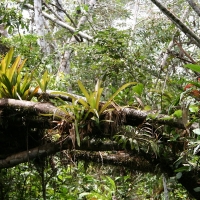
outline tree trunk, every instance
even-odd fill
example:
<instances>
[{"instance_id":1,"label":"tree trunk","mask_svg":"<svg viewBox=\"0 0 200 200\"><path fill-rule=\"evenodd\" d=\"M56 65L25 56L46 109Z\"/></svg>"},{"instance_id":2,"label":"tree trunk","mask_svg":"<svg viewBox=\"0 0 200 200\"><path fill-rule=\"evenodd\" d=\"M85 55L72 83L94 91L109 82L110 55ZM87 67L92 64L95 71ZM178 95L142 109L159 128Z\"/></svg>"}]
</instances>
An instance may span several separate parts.
<instances>
[{"instance_id":1,"label":"tree trunk","mask_svg":"<svg viewBox=\"0 0 200 200\"><path fill-rule=\"evenodd\" d=\"M42 0L34 0L34 11L35 15L34 18L36 29L37 34L39 38L38 39L38 43L41 49L42 53L44 53L44 55L48 55L50 53L50 49L49 46L45 40L46 31L45 30L45 24L42 13Z\"/></svg>"},{"instance_id":2,"label":"tree trunk","mask_svg":"<svg viewBox=\"0 0 200 200\"><path fill-rule=\"evenodd\" d=\"M70 74L70 58L73 52L73 50L69 50L65 51L60 61L60 65L58 71L56 79L57 82L59 82L59 81L63 75ZM96 0L90 0L88 3L88 12L87 14L83 14L83 15L80 19L77 26L77 30L78 30L84 25L87 20L87 18L89 14L89 12L91 12L94 7L95 3L96 5ZM70 39L68 43L72 44L77 42L77 38L73 36L72 37L71 39Z\"/></svg>"}]
</instances>

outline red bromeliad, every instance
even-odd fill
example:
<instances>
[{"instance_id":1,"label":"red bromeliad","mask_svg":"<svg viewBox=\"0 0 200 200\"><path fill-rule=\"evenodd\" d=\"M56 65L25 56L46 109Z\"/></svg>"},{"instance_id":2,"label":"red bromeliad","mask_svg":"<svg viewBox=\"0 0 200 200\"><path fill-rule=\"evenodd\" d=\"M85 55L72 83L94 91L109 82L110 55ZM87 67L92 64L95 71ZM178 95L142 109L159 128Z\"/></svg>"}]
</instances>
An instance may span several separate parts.
<instances>
[{"instance_id":1,"label":"red bromeliad","mask_svg":"<svg viewBox=\"0 0 200 200\"><path fill-rule=\"evenodd\" d=\"M195 90L195 86L192 84L191 83L187 84L184 88L185 92L187 89L194 88L193 90L190 91L191 96L198 97L200 97L200 91L196 89ZM198 76L197 81L200 82L200 77L199 78Z\"/></svg>"}]
</instances>

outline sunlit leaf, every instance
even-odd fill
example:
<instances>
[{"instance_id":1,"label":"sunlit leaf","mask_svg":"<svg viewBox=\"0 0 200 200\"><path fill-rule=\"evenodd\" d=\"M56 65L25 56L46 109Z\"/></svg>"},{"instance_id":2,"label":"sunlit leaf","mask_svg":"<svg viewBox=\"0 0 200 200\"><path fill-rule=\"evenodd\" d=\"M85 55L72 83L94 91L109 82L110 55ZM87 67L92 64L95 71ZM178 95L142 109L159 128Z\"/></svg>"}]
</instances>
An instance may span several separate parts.
<instances>
[{"instance_id":1,"label":"sunlit leaf","mask_svg":"<svg viewBox=\"0 0 200 200\"><path fill-rule=\"evenodd\" d=\"M125 84L118 89L108 100L102 107L100 111L99 110L99 115L101 115L107 108L111 103L111 102L118 94L118 93L127 87L131 85L134 85L138 83L134 82L131 82L126 84Z\"/></svg>"},{"instance_id":2,"label":"sunlit leaf","mask_svg":"<svg viewBox=\"0 0 200 200\"><path fill-rule=\"evenodd\" d=\"M150 111L151 110L151 106L147 105L144 107L145 112L146 111Z\"/></svg>"},{"instance_id":3,"label":"sunlit leaf","mask_svg":"<svg viewBox=\"0 0 200 200\"><path fill-rule=\"evenodd\" d=\"M11 81L14 73L15 73L16 70L18 66L21 59L20 56L18 56L15 61L13 65L12 64L11 68L7 69L6 72L6 76L8 77L9 81Z\"/></svg>"},{"instance_id":4,"label":"sunlit leaf","mask_svg":"<svg viewBox=\"0 0 200 200\"><path fill-rule=\"evenodd\" d=\"M200 65L192 64L187 64L183 66L186 66L184 67L191 69L191 70L196 72L200 72Z\"/></svg>"},{"instance_id":5,"label":"sunlit leaf","mask_svg":"<svg viewBox=\"0 0 200 200\"><path fill-rule=\"evenodd\" d=\"M3 74L1 80L2 84L3 83L7 90L10 95L12 96L12 86L9 80L5 74Z\"/></svg>"},{"instance_id":6,"label":"sunlit leaf","mask_svg":"<svg viewBox=\"0 0 200 200\"><path fill-rule=\"evenodd\" d=\"M198 128L196 129L194 129L193 132L198 135L200 135L200 129Z\"/></svg>"},{"instance_id":7,"label":"sunlit leaf","mask_svg":"<svg viewBox=\"0 0 200 200\"><path fill-rule=\"evenodd\" d=\"M6 67L6 62L4 58L1 62L1 69L0 73L3 74L1 73L5 73Z\"/></svg>"},{"instance_id":8,"label":"sunlit leaf","mask_svg":"<svg viewBox=\"0 0 200 200\"><path fill-rule=\"evenodd\" d=\"M41 79L37 79L38 85L39 83L40 89L43 91L41 92L46 92L47 86L49 82L50 78L49 74L48 76L48 71L46 70L43 75Z\"/></svg>"},{"instance_id":9,"label":"sunlit leaf","mask_svg":"<svg viewBox=\"0 0 200 200\"><path fill-rule=\"evenodd\" d=\"M173 114L173 116L177 118L181 118L182 116L182 110L176 110Z\"/></svg>"},{"instance_id":10,"label":"sunlit leaf","mask_svg":"<svg viewBox=\"0 0 200 200\"><path fill-rule=\"evenodd\" d=\"M38 92L39 88L39 86L37 86L29 95L27 100L31 100L36 93ZM28 92L29 94L29 89Z\"/></svg>"},{"instance_id":11,"label":"sunlit leaf","mask_svg":"<svg viewBox=\"0 0 200 200\"><path fill-rule=\"evenodd\" d=\"M87 100L88 100L90 96L88 92L85 88L80 80L78 80L78 83L79 87Z\"/></svg>"},{"instance_id":12,"label":"sunlit leaf","mask_svg":"<svg viewBox=\"0 0 200 200\"><path fill-rule=\"evenodd\" d=\"M84 108L89 108L89 107L88 103L84 100L80 98L78 101L79 102L84 106L86 107Z\"/></svg>"},{"instance_id":13,"label":"sunlit leaf","mask_svg":"<svg viewBox=\"0 0 200 200\"><path fill-rule=\"evenodd\" d=\"M143 91L144 85L141 83L139 83L135 86L133 86L133 91L139 95L141 95Z\"/></svg>"},{"instance_id":14,"label":"sunlit leaf","mask_svg":"<svg viewBox=\"0 0 200 200\"><path fill-rule=\"evenodd\" d=\"M112 187L112 190L115 191L116 189L116 185L113 179L112 179L108 176L106 176L107 180L108 180Z\"/></svg>"},{"instance_id":15,"label":"sunlit leaf","mask_svg":"<svg viewBox=\"0 0 200 200\"><path fill-rule=\"evenodd\" d=\"M6 70L9 66L13 56L14 50L14 48L11 48L7 54L6 53L5 60L6 64L5 68ZM4 71L3 71L4 73L6 72Z\"/></svg>"},{"instance_id":16,"label":"sunlit leaf","mask_svg":"<svg viewBox=\"0 0 200 200\"><path fill-rule=\"evenodd\" d=\"M189 108L190 112L191 112L195 113L199 111L199 107L196 105L190 105Z\"/></svg>"},{"instance_id":17,"label":"sunlit leaf","mask_svg":"<svg viewBox=\"0 0 200 200\"><path fill-rule=\"evenodd\" d=\"M18 75L21 71L27 59L23 60L20 64L17 69L17 71Z\"/></svg>"},{"instance_id":18,"label":"sunlit leaf","mask_svg":"<svg viewBox=\"0 0 200 200\"><path fill-rule=\"evenodd\" d=\"M29 95L29 93L28 93L32 78L32 75L28 73L22 78L24 79L20 78L23 76L20 73L22 68L24 65L26 61L27 60L25 60L21 62L21 60L20 56L17 57L11 67L9 67L12 59L13 54L13 50L12 47L8 53L7 53L5 57L1 62L1 67L0 71L1 77L0 76L1 86L2 86L0 89L1 97L11 98L18 99L27 99Z\"/></svg>"},{"instance_id":19,"label":"sunlit leaf","mask_svg":"<svg viewBox=\"0 0 200 200\"><path fill-rule=\"evenodd\" d=\"M185 166L181 167L175 170L175 172L180 172L189 171L190 167L191 166Z\"/></svg>"}]
</instances>

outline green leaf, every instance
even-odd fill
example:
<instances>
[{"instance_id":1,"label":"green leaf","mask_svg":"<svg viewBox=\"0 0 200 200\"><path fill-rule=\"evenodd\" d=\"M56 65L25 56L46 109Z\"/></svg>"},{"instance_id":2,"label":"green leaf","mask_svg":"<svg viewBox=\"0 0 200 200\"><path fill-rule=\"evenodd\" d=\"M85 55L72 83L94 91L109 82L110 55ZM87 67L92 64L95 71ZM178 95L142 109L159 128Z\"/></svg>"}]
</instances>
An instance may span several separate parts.
<instances>
[{"instance_id":1,"label":"green leaf","mask_svg":"<svg viewBox=\"0 0 200 200\"><path fill-rule=\"evenodd\" d=\"M139 146L137 140L134 139L133 141L134 145L134 147L139 153L140 148L139 150Z\"/></svg>"},{"instance_id":2,"label":"green leaf","mask_svg":"<svg viewBox=\"0 0 200 200\"><path fill-rule=\"evenodd\" d=\"M48 71L46 70L43 75L41 79L37 79L37 81L39 85L41 90L43 91L41 92L46 92L47 86L50 79L50 76L48 75Z\"/></svg>"},{"instance_id":3,"label":"green leaf","mask_svg":"<svg viewBox=\"0 0 200 200\"><path fill-rule=\"evenodd\" d=\"M81 81L79 79L78 82L79 87L87 100L88 101L90 97L89 93L88 92L85 88Z\"/></svg>"},{"instance_id":4,"label":"green leaf","mask_svg":"<svg viewBox=\"0 0 200 200\"><path fill-rule=\"evenodd\" d=\"M199 109L200 108L196 105L190 105L189 108L190 112L197 113Z\"/></svg>"},{"instance_id":5,"label":"green leaf","mask_svg":"<svg viewBox=\"0 0 200 200\"><path fill-rule=\"evenodd\" d=\"M200 187L197 187L195 188L194 189L195 192L200 192Z\"/></svg>"},{"instance_id":6,"label":"green leaf","mask_svg":"<svg viewBox=\"0 0 200 200\"><path fill-rule=\"evenodd\" d=\"M3 74L1 80L1 81L5 86L7 90L10 95L11 98L12 96L12 86L9 80L5 74Z\"/></svg>"},{"instance_id":7,"label":"green leaf","mask_svg":"<svg viewBox=\"0 0 200 200\"><path fill-rule=\"evenodd\" d=\"M128 141L129 141L131 146L131 150L136 149L138 152L139 150L138 142L134 139L132 138L129 138Z\"/></svg>"},{"instance_id":8,"label":"green leaf","mask_svg":"<svg viewBox=\"0 0 200 200\"><path fill-rule=\"evenodd\" d=\"M200 72L200 65L191 64L187 64L183 66L186 66L184 67L191 69L191 70L196 72Z\"/></svg>"},{"instance_id":9,"label":"green leaf","mask_svg":"<svg viewBox=\"0 0 200 200\"><path fill-rule=\"evenodd\" d=\"M11 67L9 67L12 59L13 53L13 49L12 47L5 57L1 62L1 67L0 71L1 77L0 79L1 83L0 94L1 92L1 97L11 98L18 99L27 99L27 98L29 95L28 91L31 83L31 75L27 73L23 78L23 80L22 80L20 72L26 61L27 60L25 60L21 62L21 57L19 56L17 57Z\"/></svg>"},{"instance_id":10,"label":"green leaf","mask_svg":"<svg viewBox=\"0 0 200 200\"><path fill-rule=\"evenodd\" d=\"M14 73L11 80L11 85L16 85L17 83L17 79L18 77L17 73Z\"/></svg>"},{"instance_id":11,"label":"green leaf","mask_svg":"<svg viewBox=\"0 0 200 200\"><path fill-rule=\"evenodd\" d=\"M150 111L151 110L151 106L147 105L144 107L145 112L146 111Z\"/></svg>"},{"instance_id":12,"label":"green leaf","mask_svg":"<svg viewBox=\"0 0 200 200\"><path fill-rule=\"evenodd\" d=\"M169 116L165 116L165 117L159 119L164 120L168 121L172 119L173 118Z\"/></svg>"},{"instance_id":13,"label":"green leaf","mask_svg":"<svg viewBox=\"0 0 200 200\"><path fill-rule=\"evenodd\" d=\"M152 141L150 141L150 144L152 149L156 156L159 154L159 148L156 142Z\"/></svg>"},{"instance_id":14,"label":"green leaf","mask_svg":"<svg viewBox=\"0 0 200 200\"><path fill-rule=\"evenodd\" d=\"M27 59L23 60L21 64L18 66L17 71L18 75L21 71L21 70L25 63Z\"/></svg>"},{"instance_id":15,"label":"green leaf","mask_svg":"<svg viewBox=\"0 0 200 200\"><path fill-rule=\"evenodd\" d=\"M176 110L173 114L173 116L177 118L181 118L182 116L182 110Z\"/></svg>"},{"instance_id":16,"label":"green leaf","mask_svg":"<svg viewBox=\"0 0 200 200\"><path fill-rule=\"evenodd\" d=\"M20 56L18 56L15 61L11 68L7 69L6 70L6 76L8 77L9 81L11 81L13 77L14 72L15 74L16 69L18 66L21 59Z\"/></svg>"},{"instance_id":17,"label":"green leaf","mask_svg":"<svg viewBox=\"0 0 200 200\"><path fill-rule=\"evenodd\" d=\"M78 98L78 102L82 104L87 110L89 107L88 103L84 100L80 98L79 100Z\"/></svg>"},{"instance_id":18,"label":"green leaf","mask_svg":"<svg viewBox=\"0 0 200 200\"><path fill-rule=\"evenodd\" d=\"M13 56L14 50L12 47L6 55L4 59L5 59L6 63L5 71L9 66ZM3 71L4 73L6 72L4 71Z\"/></svg>"},{"instance_id":19,"label":"green leaf","mask_svg":"<svg viewBox=\"0 0 200 200\"><path fill-rule=\"evenodd\" d=\"M159 113L154 113L156 114L151 113L149 114L148 114L147 118L152 119L156 119ZM172 118L170 117L169 117L170 119Z\"/></svg>"},{"instance_id":20,"label":"green leaf","mask_svg":"<svg viewBox=\"0 0 200 200\"><path fill-rule=\"evenodd\" d=\"M29 99L30 101L29 96L29 89L28 89L21 94L19 94L20 98L23 100L28 100Z\"/></svg>"},{"instance_id":21,"label":"green leaf","mask_svg":"<svg viewBox=\"0 0 200 200\"><path fill-rule=\"evenodd\" d=\"M22 86L21 84L20 91L23 93L29 88L30 84L30 77L28 73L26 73L23 79ZM19 86L20 86L21 79L21 75L20 77L19 75L20 79L17 81Z\"/></svg>"},{"instance_id":22,"label":"green leaf","mask_svg":"<svg viewBox=\"0 0 200 200\"><path fill-rule=\"evenodd\" d=\"M180 164L182 164L184 160L183 156L179 157L174 163L176 169ZM173 141L173 140L172 139L172 141Z\"/></svg>"},{"instance_id":23,"label":"green leaf","mask_svg":"<svg viewBox=\"0 0 200 200\"><path fill-rule=\"evenodd\" d=\"M141 95L143 91L144 85L142 83L138 83L137 85L133 87L133 91L139 95Z\"/></svg>"},{"instance_id":24,"label":"green leaf","mask_svg":"<svg viewBox=\"0 0 200 200\"><path fill-rule=\"evenodd\" d=\"M116 189L116 185L113 179L112 179L108 176L106 176L107 181L108 180L112 187L110 189L114 190L113 191L113 193Z\"/></svg>"},{"instance_id":25,"label":"green leaf","mask_svg":"<svg viewBox=\"0 0 200 200\"><path fill-rule=\"evenodd\" d=\"M175 170L175 172L180 172L189 171L190 167L191 166L185 166L181 167Z\"/></svg>"},{"instance_id":26,"label":"green leaf","mask_svg":"<svg viewBox=\"0 0 200 200\"><path fill-rule=\"evenodd\" d=\"M99 115L102 114L111 103L111 102L118 94L118 93L127 87L131 85L135 85L137 83L135 82L131 82L126 84L125 84L118 89L109 99L103 106L99 112Z\"/></svg>"},{"instance_id":27,"label":"green leaf","mask_svg":"<svg viewBox=\"0 0 200 200\"><path fill-rule=\"evenodd\" d=\"M89 95L91 96L89 97L88 102L90 106L91 109L95 109L96 107L96 101L95 96L95 92Z\"/></svg>"},{"instance_id":28,"label":"green leaf","mask_svg":"<svg viewBox=\"0 0 200 200\"><path fill-rule=\"evenodd\" d=\"M87 12L88 12L89 8L89 6L87 5L83 5L84 10Z\"/></svg>"},{"instance_id":29,"label":"green leaf","mask_svg":"<svg viewBox=\"0 0 200 200\"><path fill-rule=\"evenodd\" d=\"M29 95L27 99L28 100L30 101L33 97L38 91L39 90L39 86L37 86ZM29 92L29 91L28 90L28 92Z\"/></svg>"}]
</instances>

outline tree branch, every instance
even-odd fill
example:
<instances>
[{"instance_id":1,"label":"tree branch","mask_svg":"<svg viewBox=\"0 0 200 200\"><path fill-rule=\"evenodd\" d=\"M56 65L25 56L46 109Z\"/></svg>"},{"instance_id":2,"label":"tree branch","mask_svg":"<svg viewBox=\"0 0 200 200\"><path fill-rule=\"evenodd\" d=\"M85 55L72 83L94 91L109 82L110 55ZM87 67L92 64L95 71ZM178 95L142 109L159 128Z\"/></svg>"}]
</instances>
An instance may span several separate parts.
<instances>
[{"instance_id":1,"label":"tree branch","mask_svg":"<svg viewBox=\"0 0 200 200\"><path fill-rule=\"evenodd\" d=\"M155 170L155 165L149 162L143 157L139 155L135 154L130 156L130 154L123 151L119 152L111 153L113 152L92 152L78 151L74 151L72 155L75 156L76 160L83 160L87 162L91 162L100 163L103 165L105 164L121 166L128 168L132 170L149 173L157 173Z\"/></svg>"},{"instance_id":2,"label":"tree branch","mask_svg":"<svg viewBox=\"0 0 200 200\"><path fill-rule=\"evenodd\" d=\"M92 162L104 164L115 165L126 167L132 170L135 170L143 172L157 173L162 172L166 173L170 176L174 175L174 172L172 168L174 160L173 161L171 157L170 163L168 157L163 157L153 158L154 156L150 153L139 152L135 151L130 151L130 154L124 151L118 152L114 152L114 150L120 150L120 145L113 144L107 146L109 151L110 151L112 147L112 152L101 152L100 151L102 148L99 146L99 152L91 152L79 151L84 147L85 151L86 144L81 147L77 150L71 152L72 155L74 155L76 160L83 160L87 162ZM21 163L32 161L36 158L41 158L55 153L62 150L67 149L72 149L73 145L69 136L63 143L57 142L46 144L39 147L35 148L15 154L6 158L7 159L0 160L0 169L13 167ZM187 190L191 194L196 198L199 199L200 195L199 193L194 191L194 187L195 188L199 186L197 180L198 178L194 169L188 172L182 172L182 176L178 180ZM88 149L93 150L91 146L89 144ZM102 144L102 146L105 151L105 146L104 148ZM95 145L92 146L95 148Z\"/></svg>"},{"instance_id":3,"label":"tree branch","mask_svg":"<svg viewBox=\"0 0 200 200\"><path fill-rule=\"evenodd\" d=\"M60 5L58 6L52 3L48 3L51 5L55 7L59 10L61 10L64 14L65 12L65 14L69 19L75 28L76 26L76 24L75 23L68 13L63 9L60 8L63 6L61 6L59 1L56 2ZM51 7L48 7L49 9L53 11L54 10L49 8ZM45 3L46 7L47 6L49 5ZM63 20L59 17L59 18L61 21Z\"/></svg>"},{"instance_id":4,"label":"tree branch","mask_svg":"<svg viewBox=\"0 0 200 200\"><path fill-rule=\"evenodd\" d=\"M192 38L192 40L195 44L197 46L200 48L200 38L189 28L177 17L166 8L161 3L156 0L150 0L168 17L182 32L184 32L191 40Z\"/></svg>"},{"instance_id":5,"label":"tree branch","mask_svg":"<svg viewBox=\"0 0 200 200\"><path fill-rule=\"evenodd\" d=\"M44 1L43 3L51 12L52 13L61 21L65 23L61 17L46 3ZM75 34L74 36L78 42L82 42L81 41ZM73 22L74 27L76 27L74 23L71 19L70 17L71 22ZM73 32L69 30L72 35L73 35ZM55 6L58 8L56 5Z\"/></svg>"},{"instance_id":6,"label":"tree branch","mask_svg":"<svg viewBox=\"0 0 200 200\"><path fill-rule=\"evenodd\" d=\"M63 140L61 139L60 141L48 143L28 150L17 153L7 157L6 159L0 159L0 169L5 168L9 168L17 165L23 163L34 160L34 159L39 158L45 157L56 153L63 150L72 150L72 154L77 158L84 160L88 160L88 158L94 158L90 160L92 161L99 160L96 162L101 162L99 158L100 154L102 159L111 164L116 163L126 163L125 166L132 167L128 164L134 164L137 170L148 172L152 172L156 169L153 163L151 163L151 152L145 153L142 150L138 151L134 149L132 151L128 142L124 148L123 145L112 141L112 142L97 143L89 141L82 142L80 147L76 146L75 150L70 136ZM151 168L145 168L146 165L151 166ZM125 147L130 153L124 151ZM143 170L140 167L141 165L144 166ZM104 153L109 152L110 153Z\"/></svg>"},{"instance_id":7,"label":"tree branch","mask_svg":"<svg viewBox=\"0 0 200 200\"><path fill-rule=\"evenodd\" d=\"M5 108L3 109L9 108L18 109L22 109L24 113L25 110L29 115L33 114L35 115L48 114L53 114L51 115L55 118L53 119L60 119L60 117L64 117L62 118L66 117L66 113L61 110L58 108L49 103L45 103L35 102L19 100L11 99L0 99L0 108ZM15 112L14 110L13 113ZM58 115L59 117L57 117Z\"/></svg>"},{"instance_id":8,"label":"tree branch","mask_svg":"<svg viewBox=\"0 0 200 200\"><path fill-rule=\"evenodd\" d=\"M130 125L135 126L143 123L146 119L148 117L150 121L156 123L160 124L169 125L173 127L176 127L181 129L185 129L185 127L183 123L182 123L180 119L174 118L170 116L161 114L157 114L152 111L146 112L147 111L138 110L134 109L130 107L130 108L125 107L125 108L122 107L118 109L121 109L121 120L125 116L124 120L122 124L126 125ZM71 97L67 96L68 95L58 94L60 93L52 90L47 90L45 94L45 95L49 96L50 99L54 99L59 98L65 101L67 101L72 102L72 101ZM77 95L72 94L68 93L72 96L73 96L78 99L82 99L86 100L84 97ZM34 95L38 97L42 95L44 93L40 90ZM103 105L103 101L101 104Z\"/></svg>"},{"instance_id":9,"label":"tree branch","mask_svg":"<svg viewBox=\"0 0 200 200\"><path fill-rule=\"evenodd\" d=\"M66 23L59 20L43 11L42 12L43 16L48 19L57 24L67 29L71 32L73 32L73 33L78 35L90 41L93 40L93 37L89 36L88 34L84 33L81 31L79 31ZM28 4L23 5L28 8L33 10L33 6L29 4Z\"/></svg>"},{"instance_id":10,"label":"tree branch","mask_svg":"<svg viewBox=\"0 0 200 200\"><path fill-rule=\"evenodd\" d=\"M119 111L118 116L119 114L120 119L124 119L119 123L122 125L126 125L137 126L141 124L146 120L147 116L148 116L150 122L158 123L159 124L168 125L182 129L185 129L185 127L181 120L167 115L159 114L152 114L152 112L147 112L131 108L127 108L119 107ZM55 120L57 120L66 119L67 115L66 112L63 111L49 103L45 103L26 101L11 99L0 99L0 108L7 108L22 109L25 111L30 115L31 113L35 115L47 114ZM48 94L50 98L55 98L59 96L59 98L61 98L66 101L71 101L71 98L61 95L52 94L47 92L47 96ZM40 93L36 94L39 95ZM79 97L82 98L84 97Z\"/></svg>"},{"instance_id":11,"label":"tree branch","mask_svg":"<svg viewBox=\"0 0 200 200\"><path fill-rule=\"evenodd\" d=\"M64 147L68 149L72 148L72 143L70 138L67 138L61 146L60 142L53 143L49 143L32 149L15 154L12 155L7 157L6 159L0 160L0 169L5 168L9 168L18 165L18 164L27 162L35 159L36 158L46 157L47 156L55 153L60 151L65 148Z\"/></svg>"}]
</instances>

